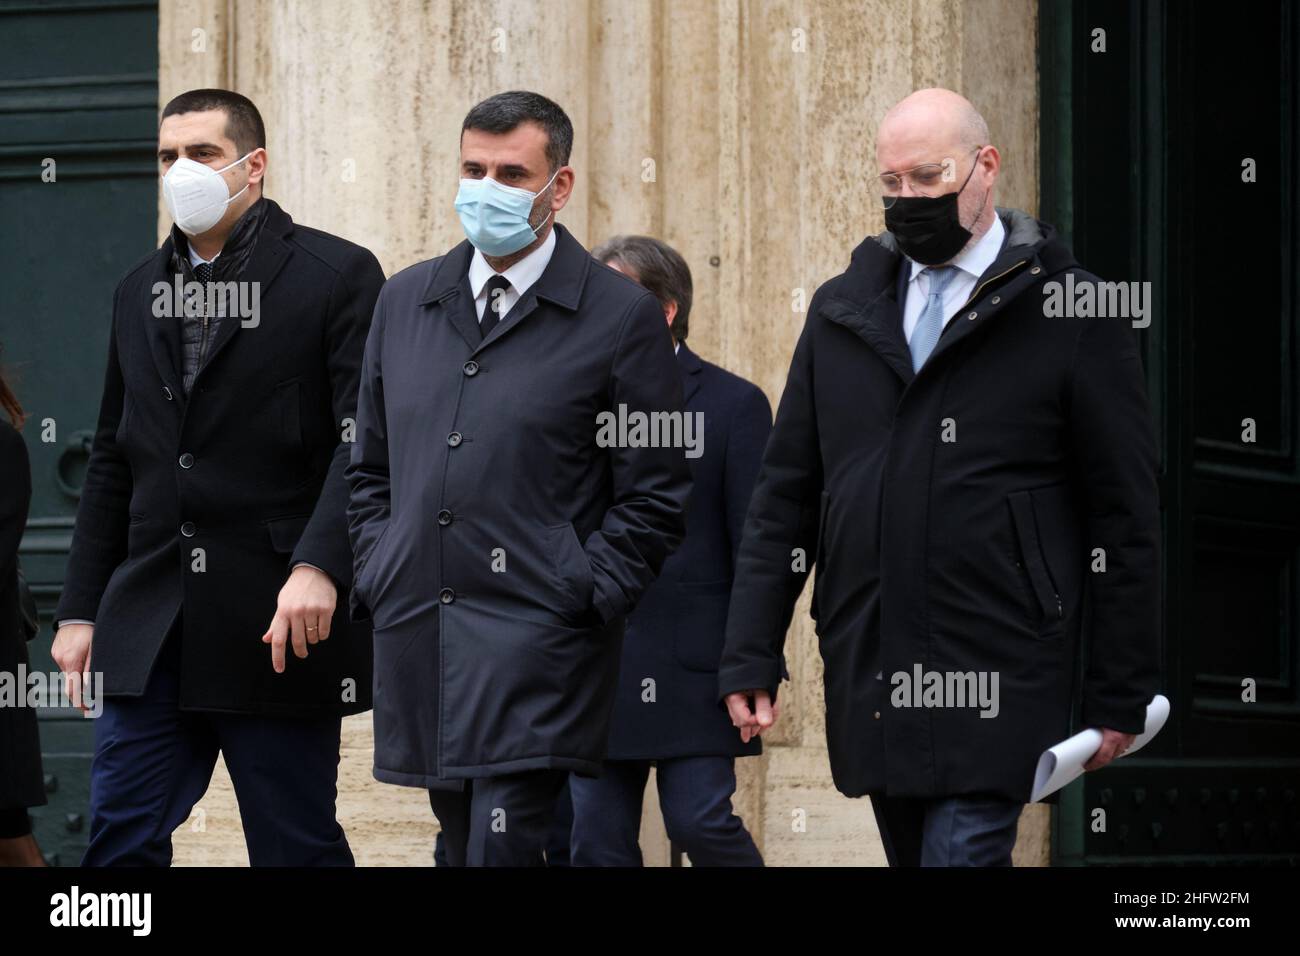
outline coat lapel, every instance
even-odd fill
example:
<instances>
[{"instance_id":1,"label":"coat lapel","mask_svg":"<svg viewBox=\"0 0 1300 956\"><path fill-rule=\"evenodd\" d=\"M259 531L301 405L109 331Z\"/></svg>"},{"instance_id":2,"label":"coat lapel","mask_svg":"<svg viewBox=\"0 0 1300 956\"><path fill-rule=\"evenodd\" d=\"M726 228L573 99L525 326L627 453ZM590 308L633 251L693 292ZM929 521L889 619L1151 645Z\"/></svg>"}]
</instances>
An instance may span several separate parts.
<instances>
[{"instance_id":1,"label":"coat lapel","mask_svg":"<svg viewBox=\"0 0 1300 956\"><path fill-rule=\"evenodd\" d=\"M269 205L266 222L243 271L235 280L242 283L257 283L259 288L259 302L264 303L271 285L292 255L292 248L283 238L292 232L292 219L270 200L266 200ZM216 337L210 344L203 368L210 366L239 329L243 326L243 320L236 316L226 316L219 324ZM258 316L259 322L267 317L263 314Z\"/></svg>"},{"instance_id":2,"label":"coat lapel","mask_svg":"<svg viewBox=\"0 0 1300 956\"><path fill-rule=\"evenodd\" d=\"M1017 283L1017 279L1028 275L1027 265L1034 257L1029 250L1019 249L1012 256L1001 255L978 279L970 297L947 323L922 371L932 367L945 353L951 351L955 345L997 316L1029 283ZM996 286L997 294L991 293Z\"/></svg>"},{"instance_id":3,"label":"coat lapel","mask_svg":"<svg viewBox=\"0 0 1300 956\"><path fill-rule=\"evenodd\" d=\"M484 347L497 341L508 333L532 313L537 307L535 287L528 289L483 341L480 347Z\"/></svg>"},{"instance_id":4,"label":"coat lapel","mask_svg":"<svg viewBox=\"0 0 1300 956\"><path fill-rule=\"evenodd\" d=\"M851 330L866 342L899 377L905 385L914 379L911 355L902 332L902 314L891 284L864 307L848 299L832 297L821 307L825 317Z\"/></svg>"},{"instance_id":5,"label":"coat lapel","mask_svg":"<svg viewBox=\"0 0 1300 956\"><path fill-rule=\"evenodd\" d=\"M419 302L421 306L438 306L444 314L445 318L465 341L472 352L480 346L482 337L468 277L469 264L474 249L467 240L463 241L435 262Z\"/></svg>"},{"instance_id":6,"label":"coat lapel","mask_svg":"<svg viewBox=\"0 0 1300 956\"><path fill-rule=\"evenodd\" d=\"M536 283L529 288L501 322L483 339L468 277L469 264L474 250L469 241L463 241L439 260L420 298L420 305L440 304L449 321L474 352L494 345L518 327L544 300L572 312L576 311L592 258L564 227L557 223L553 227L556 233L556 245L549 263Z\"/></svg>"},{"instance_id":7,"label":"coat lapel","mask_svg":"<svg viewBox=\"0 0 1300 956\"><path fill-rule=\"evenodd\" d=\"M542 274L483 341L480 347L487 348L507 336L533 312L543 300L572 312L576 311L588 270L593 260L585 248L562 226L557 223L553 226L556 236L556 243L551 258Z\"/></svg>"},{"instance_id":8,"label":"coat lapel","mask_svg":"<svg viewBox=\"0 0 1300 956\"><path fill-rule=\"evenodd\" d=\"M160 282L167 286L166 296L174 295L174 281L169 268L172 252L172 241L169 237L155 254L149 280L143 288L145 300L142 304L142 314L146 316L147 337L151 354L156 368L161 379L177 400L183 400L180 371L181 364L180 325L184 316L177 314L158 316L153 312L156 299L155 288Z\"/></svg>"},{"instance_id":9,"label":"coat lapel","mask_svg":"<svg viewBox=\"0 0 1300 956\"><path fill-rule=\"evenodd\" d=\"M853 252L853 267L845 273L846 285L842 294L830 297L821 307L825 317L852 330L870 346L907 385L918 375L913 372L911 354L903 331L901 299L908 260L895 250L892 236L885 234L883 242L868 238ZM1011 243L1010 227L999 256L978 280L970 298L946 325L935 348L919 374L930 375L944 354L997 316L1007 304L1036 281L1043 268L1037 267L1041 236L1033 246Z\"/></svg>"},{"instance_id":10,"label":"coat lapel","mask_svg":"<svg viewBox=\"0 0 1300 956\"><path fill-rule=\"evenodd\" d=\"M462 274L452 296L442 302L447 311L452 324L469 345L472 351L476 351L482 343L481 327L467 272Z\"/></svg>"}]
</instances>

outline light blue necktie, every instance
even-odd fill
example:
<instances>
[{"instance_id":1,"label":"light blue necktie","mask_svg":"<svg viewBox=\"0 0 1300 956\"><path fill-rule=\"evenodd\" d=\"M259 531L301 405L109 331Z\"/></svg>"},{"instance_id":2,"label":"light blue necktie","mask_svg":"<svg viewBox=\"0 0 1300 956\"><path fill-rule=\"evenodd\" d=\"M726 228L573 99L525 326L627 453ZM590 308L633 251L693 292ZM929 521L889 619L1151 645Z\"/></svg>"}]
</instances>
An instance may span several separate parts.
<instances>
[{"instance_id":1,"label":"light blue necktie","mask_svg":"<svg viewBox=\"0 0 1300 956\"><path fill-rule=\"evenodd\" d=\"M926 267L921 274L929 276L929 290L926 303L915 327L909 344L914 370L918 372L935 347L944 327L943 292L955 276L958 269L952 266Z\"/></svg>"}]
</instances>

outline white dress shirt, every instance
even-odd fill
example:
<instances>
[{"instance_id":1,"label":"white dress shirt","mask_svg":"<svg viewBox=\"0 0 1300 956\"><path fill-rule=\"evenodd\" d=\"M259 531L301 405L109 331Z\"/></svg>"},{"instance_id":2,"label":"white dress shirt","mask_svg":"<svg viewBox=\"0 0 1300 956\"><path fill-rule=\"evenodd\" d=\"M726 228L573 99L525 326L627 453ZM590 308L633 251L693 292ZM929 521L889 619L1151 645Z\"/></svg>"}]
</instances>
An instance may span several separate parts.
<instances>
[{"instance_id":1,"label":"white dress shirt","mask_svg":"<svg viewBox=\"0 0 1300 956\"><path fill-rule=\"evenodd\" d=\"M958 270L949 282L942 296L944 321L944 327L968 300L978 279L998 256L1006 230L995 212L993 223L984 235L950 264ZM905 337L909 343L927 301L931 276L920 274L928 267L910 259L911 269L904 306L903 326Z\"/></svg>"},{"instance_id":2,"label":"white dress shirt","mask_svg":"<svg viewBox=\"0 0 1300 956\"><path fill-rule=\"evenodd\" d=\"M205 260L196 252L192 243L187 243L188 256L191 266L196 266L201 263L214 263L216 258L220 256L220 251L210 260Z\"/></svg>"},{"instance_id":3,"label":"white dress shirt","mask_svg":"<svg viewBox=\"0 0 1300 956\"><path fill-rule=\"evenodd\" d=\"M546 238L539 247L501 273L510 282L510 287L500 294L500 315L503 319L527 290L541 277L551 258L555 247L555 230L551 227ZM476 249L469 265L468 277L479 321L481 322L487 305L486 285L489 278L498 273L489 265L480 250Z\"/></svg>"}]
</instances>

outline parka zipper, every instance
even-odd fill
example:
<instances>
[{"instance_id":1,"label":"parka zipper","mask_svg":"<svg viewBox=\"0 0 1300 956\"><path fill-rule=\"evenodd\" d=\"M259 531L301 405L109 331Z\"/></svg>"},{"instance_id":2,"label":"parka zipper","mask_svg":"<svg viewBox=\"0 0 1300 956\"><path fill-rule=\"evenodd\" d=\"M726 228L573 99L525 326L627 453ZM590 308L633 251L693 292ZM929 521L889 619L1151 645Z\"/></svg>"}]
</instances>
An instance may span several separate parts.
<instances>
[{"instance_id":1,"label":"parka zipper","mask_svg":"<svg viewBox=\"0 0 1300 956\"><path fill-rule=\"evenodd\" d=\"M977 287L974 292L964 305L958 310L959 312L963 310L978 298L981 291L991 283L1006 276L1020 267L1026 264L1028 260L1021 260L1003 272L986 280Z\"/></svg>"}]
</instances>

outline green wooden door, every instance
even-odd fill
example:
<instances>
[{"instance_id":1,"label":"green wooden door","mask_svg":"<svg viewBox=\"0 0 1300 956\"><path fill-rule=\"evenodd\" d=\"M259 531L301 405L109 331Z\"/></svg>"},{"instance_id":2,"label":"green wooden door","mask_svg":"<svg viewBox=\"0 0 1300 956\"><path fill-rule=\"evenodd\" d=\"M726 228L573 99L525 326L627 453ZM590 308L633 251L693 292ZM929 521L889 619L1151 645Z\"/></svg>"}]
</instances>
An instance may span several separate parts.
<instances>
[{"instance_id":1,"label":"green wooden door","mask_svg":"<svg viewBox=\"0 0 1300 956\"><path fill-rule=\"evenodd\" d=\"M1054 820L1054 860L1066 864L1196 861L1300 863L1300 461L1297 454L1298 373L1296 276L1300 114L1300 13L1288 0L1244 0L1235 4L1043 0L1040 6L1042 216L1063 226L1081 262L1108 280L1152 281L1154 317L1143 334L1149 389L1161 439L1165 567L1164 663L1173 711L1169 724L1150 749L1069 787Z\"/></svg>"},{"instance_id":2,"label":"green wooden door","mask_svg":"<svg viewBox=\"0 0 1300 956\"><path fill-rule=\"evenodd\" d=\"M0 260L3 264L3 293L0 297L0 342L18 394L30 416L24 432L32 458L33 502L20 556L41 602L43 631L32 647L32 668L51 672L49 618L59 594L88 446L96 419L106 357L113 290L122 275L156 243L157 3L104 0L0 1ZM37 837L51 862L75 866L85 847L92 724L74 712L42 711L41 730L49 805L32 811Z\"/></svg>"}]
</instances>

